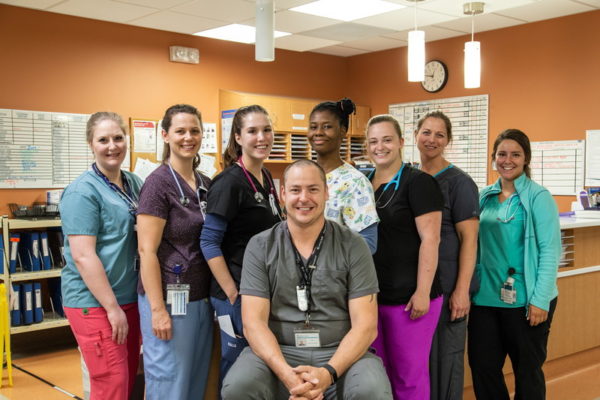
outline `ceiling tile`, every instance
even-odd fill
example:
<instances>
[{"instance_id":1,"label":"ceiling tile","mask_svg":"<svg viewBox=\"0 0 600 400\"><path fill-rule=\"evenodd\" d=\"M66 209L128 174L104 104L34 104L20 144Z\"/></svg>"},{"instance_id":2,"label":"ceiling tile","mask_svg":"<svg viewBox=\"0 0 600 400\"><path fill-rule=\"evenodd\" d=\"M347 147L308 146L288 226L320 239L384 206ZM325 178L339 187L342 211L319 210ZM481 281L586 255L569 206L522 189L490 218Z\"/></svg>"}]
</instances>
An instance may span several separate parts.
<instances>
[{"instance_id":1,"label":"ceiling tile","mask_svg":"<svg viewBox=\"0 0 600 400\"><path fill-rule=\"evenodd\" d=\"M2 0L0 3L10 5L27 8L30 8L43 10L54 5L59 3L64 0Z\"/></svg>"},{"instance_id":2,"label":"ceiling tile","mask_svg":"<svg viewBox=\"0 0 600 400\"><path fill-rule=\"evenodd\" d=\"M275 14L275 29L281 31L294 33L316 29L331 25L338 24L340 21L332 19L300 13L292 11L280 11Z\"/></svg>"},{"instance_id":3,"label":"ceiling tile","mask_svg":"<svg viewBox=\"0 0 600 400\"><path fill-rule=\"evenodd\" d=\"M350 23L341 23L317 29L302 32L303 35L316 37L344 42L347 41L363 39L370 37L377 36L393 32L393 30L373 27L365 25Z\"/></svg>"},{"instance_id":4,"label":"ceiling tile","mask_svg":"<svg viewBox=\"0 0 600 400\"><path fill-rule=\"evenodd\" d=\"M596 8L600 8L600 0L573 0L576 2L591 6Z\"/></svg>"},{"instance_id":5,"label":"ceiling tile","mask_svg":"<svg viewBox=\"0 0 600 400\"><path fill-rule=\"evenodd\" d=\"M129 22L129 24L139 26L155 29L163 30L181 33L191 34L224 25L222 22L208 19L196 16L187 15L170 11L162 11L157 13L141 18Z\"/></svg>"},{"instance_id":6,"label":"ceiling tile","mask_svg":"<svg viewBox=\"0 0 600 400\"><path fill-rule=\"evenodd\" d=\"M142 17L156 12L157 9L107 0L96 0L92 1L84 0L67 0L47 9L48 11L94 19L123 23L133 19Z\"/></svg>"},{"instance_id":7,"label":"ceiling tile","mask_svg":"<svg viewBox=\"0 0 600 400\"><path fill-rule=\"evenodd\" d=\"M275 9L278 10L286 10L295 7L300 6L314 1L316 0L274 0ZM244 0L255 5L256 1L257 0Z\"/></svg>"},{"instance_id":8,"label":"ceiling tile","mask_svg":"<svg viewBox=\"0 0 600 400\"><path fill-rule=\"evenodd\" d=\"M300 35L291 35L275 39L275 47L290 50L302 52L333 45L339 44L341 42L311 37L304 36Z\"/></svg>"},{"instance_id":9,"label":"ceiling tile","mask_svg":"<svg viewBox=\"0 0 600 400\"><path fill-rule=\"evenodd\" d=\"M591 11L595 9L591 6L586 5L579 2L560 0L544 0L543 5L535 3L511 9L505 9L496 13L502 15L509 17L518 18L524 21L529 22L538 21L577 13ZM589 2L591 0L584 0L585 2Z\"/></svg>"},{"instance_id":10,"label":"ceiling tile","mask_svg":"<svg viewBox=\"0 0 600 400\"><path fill-rule=\"evenodd\" d=\"M132 4L154 8L161 10L165 10L175 6L189 2L191 0L114 0L118 2Z\"/></svg>"},{"instance_id":11,"label":"ceiling tile","mask_svg":"<svg viewBox=\"0 0 600 400\"><path fill-rule=\"evenodd\" d=\"M207 18L223 21L230 23L235 23L255 17L255 5L243 0L221 0L217 1L211 0L196 0L185 4L174 7L170 10L182 13Z\"/></svg>"},{"instance_id":12,"label":"ceiling tile","mask_svg":"<svg viewBox=\"0 0 600 400\"><path fill-rule=\"evenodd\" d=\"M343 46L347 46L353 48L369 51L370 52L402 47L406 46L407 44L406 40L401 40L384 37L373 37L371 38L347 42L343 42Z\"/></svg>"},{"instance_id":13,"label":"ceiling tile","mask_svg":"<svg viewBox=\"0 0 600 400\"><path fill-rule=\"evenodd\" d=\"M406 8L382 14L356 20L352 23L357 23L395 30L402 30L414 28L414 10ZM454 19L452 16L435 12L424 10L419 10L417 17L418 27L423 26L436 24Z\"/></svg>"},{"instance_id":14,"label":"ceiling tile","mask_svg":"<svg viewBox=\"0 0 600 400\"><path fill-rule=\"evenodd\" d=\"M425 38L426 42L429 42L449 38L453 37L462 36L470 32L465 32L453 30L448 29L435 26L428 26L421 29L425 31ZM393 39L407 41L409 29L404 31L402 31L384 35L384 37L393 38Z\"/></svg>"},{"instance_id":15,"label":"ceiling tile","mask_svg":"<svg viewBox=\"0 0 600 400\"><path fill-rule=\"evenodd\" d=\"M496 14L482 14L477 16L476 15L474 22L475 32L481 32L495 29L499 29L520 24L523 22L517 19ZM471 29L472 17L463 17L455 20L437 24L437 26L454 30L471 33Z\"/></svg>"},{"instance_id":16,"label":"ceiling tile","mask_svg":"<svg viewBox=\"0 0 600 400\"><path fill-rule=\"evenodd\" d=\"M323 48L312 50L312 52L337 56L347 57L367 53L368 51L337 45L335 46L323 47Z\"/></svg>"}]
</instances>

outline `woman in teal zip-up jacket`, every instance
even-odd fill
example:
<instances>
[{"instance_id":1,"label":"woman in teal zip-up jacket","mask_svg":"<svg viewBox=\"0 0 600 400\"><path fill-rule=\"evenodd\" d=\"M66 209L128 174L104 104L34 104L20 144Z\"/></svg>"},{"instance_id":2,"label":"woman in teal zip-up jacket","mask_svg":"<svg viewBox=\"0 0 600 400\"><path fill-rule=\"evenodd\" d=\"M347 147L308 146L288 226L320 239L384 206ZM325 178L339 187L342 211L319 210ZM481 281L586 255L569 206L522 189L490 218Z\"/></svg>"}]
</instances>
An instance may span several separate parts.
<instances>
[{"instance_id":1,"label":"woman in teal zip-up jacket","mask_svg":"<svg viewBox=\"0 0 600 400\"><path fill-rule=\"evenodd\" d=\"M515 375L516 385L515 400L533 400L545 398L545 383L542 366L546 358L546 348L552 318L556 305L557 290L556 279L561 250L560 226L557 207L549 191L530 179L531 148L528 137L518 129L507 129L499 135L494 144L492 159L500 176L497 182L483 189L480 194L480 223L478 257L476 273L481 283L480 289L474 296L469 322L469 361L472 372L475 394L478 399L495 400L509 400L509 395L502 372L506 356L510 357Z\"/></svg>"}]
</instances>

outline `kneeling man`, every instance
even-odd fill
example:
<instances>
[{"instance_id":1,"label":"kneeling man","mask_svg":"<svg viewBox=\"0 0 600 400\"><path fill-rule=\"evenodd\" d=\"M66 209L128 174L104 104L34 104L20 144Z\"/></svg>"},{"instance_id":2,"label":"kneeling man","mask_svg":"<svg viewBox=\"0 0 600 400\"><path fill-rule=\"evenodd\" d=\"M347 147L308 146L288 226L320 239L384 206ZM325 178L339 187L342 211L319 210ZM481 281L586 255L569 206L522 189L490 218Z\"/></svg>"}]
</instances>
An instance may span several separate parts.
<instances>
[{"instance_id":1,"label":"kneeling man","mask_svg":"<svg viewBox=\"0 0 600 400\"><path fill-rule=\"evenodd\" d=\"M299 160L285 169L282 196L287 212L287 220L253 237L247 245L242 271L241 287L244 333L250 345L241 354L224 380L222 394L223 400L270 399L392 399L390 384L380 359L367 350L377 335L377 301L378 284L371 254L364 239L347 228L324 219L324 208L328 197L325 173L317 164L309 160Z\"/></svg>"}]
</instances>

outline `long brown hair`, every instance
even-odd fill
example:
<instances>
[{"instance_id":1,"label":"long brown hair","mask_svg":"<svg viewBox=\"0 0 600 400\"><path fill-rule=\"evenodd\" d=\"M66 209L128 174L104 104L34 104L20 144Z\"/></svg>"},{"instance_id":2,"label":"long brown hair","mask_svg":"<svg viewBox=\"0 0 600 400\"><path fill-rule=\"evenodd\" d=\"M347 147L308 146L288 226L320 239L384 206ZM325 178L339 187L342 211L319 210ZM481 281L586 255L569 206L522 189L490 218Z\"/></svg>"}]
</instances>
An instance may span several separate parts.
<instances>
[{"instance_id":1,"label":"long brown hair","mask_svg":"<svg viewBox=\"0 0 600 400\"><path fill-rule=\"evenodd\" d=\"M172 124L172 119L176 114L183 113L194 115L198 118L200 125L200 129L202 133L203 127L201 113L194 107L190 105L186 104L177 104L168 108L163 116L161 124L161 128L166 132L168 132ZM170 156L170 147L168 143L164 143L163 154L163 164L167 163ZM196 170L200 163L200 157L197 153L193 161L193 169Z\"/></svg>"},{"instance_id":2,"label":"long brown hair","mask_svg":"<svg viewBox=\"0 0 600 400\"><path fill-rule=\"evenodd\" d=\"M234 164L242 154L242 149L236 140L236 135L240 135L243 128L243 120L248 114L255 113L262 113L270 120L269 114L265 108L259 105L254 104L254 105L245 106L238 109L234 115L228 143L223 155L224 169Z\"/></svg>"}]
</instances>

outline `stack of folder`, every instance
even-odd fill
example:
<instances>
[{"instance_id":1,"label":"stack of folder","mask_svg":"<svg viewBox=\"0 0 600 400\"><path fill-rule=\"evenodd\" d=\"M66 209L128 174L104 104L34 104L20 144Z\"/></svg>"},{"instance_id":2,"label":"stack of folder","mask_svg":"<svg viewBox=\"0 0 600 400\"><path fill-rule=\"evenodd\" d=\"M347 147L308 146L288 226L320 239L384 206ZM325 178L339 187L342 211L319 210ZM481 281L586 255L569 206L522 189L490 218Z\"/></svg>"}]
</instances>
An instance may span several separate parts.
<instances>
[{"instance_id":1,"label":"stack of folder","mask_svg":"<svg viewBox=\"0 0 600 400\"><path fill-rule=\"evenodd\" d=\"M14 326L25 325L42 322L44 313L43 312L42 302L41 283L39 282L27 282L29 283L13 284L13 289L15 298L11 308L11 325Z\"/></svg>"}]
</instances>

